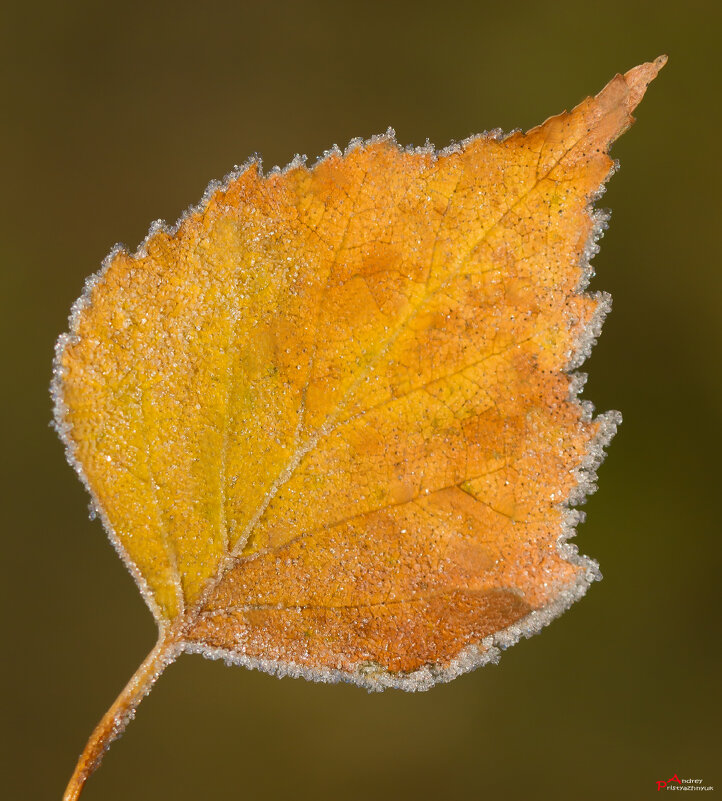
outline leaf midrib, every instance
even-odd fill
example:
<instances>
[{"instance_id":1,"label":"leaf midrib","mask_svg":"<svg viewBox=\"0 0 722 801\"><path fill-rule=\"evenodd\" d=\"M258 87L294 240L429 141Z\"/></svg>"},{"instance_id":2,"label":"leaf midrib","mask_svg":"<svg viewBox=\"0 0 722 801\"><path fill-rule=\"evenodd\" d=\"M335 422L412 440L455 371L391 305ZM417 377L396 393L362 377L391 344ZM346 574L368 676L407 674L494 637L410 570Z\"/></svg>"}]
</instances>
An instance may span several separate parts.
<instances>
[{"instance_id":1,"label":"leaf midrib","mask_svg":"<svg viewBox=\"0 0 722 801\"><path fill-rule=\"evenodd\" d=\"M453 274L434 288L397 326L381 347L374 358L368 362L341 399L334 414L294 452L284 468L279 473L233 547L221 560L215 576L211 577L197 599L177 621L172 621L184 634L197 619L206 601L241 555L254 529L281 487L289 481L305 455L315 448L320 440L334 432L338 418L349 398L368 374L388 352L411 321L416 318L431 300L454 280L470 256L478 249L513 210L535 192L567 155L592 133L593 129L587 130L558 157L541 177L537 176L535 180L486 230L464 255L457 260ZM433 253L441 231L441 225L437 231ZM458 188L458 184L449 198L449 206ZM524 139L538 129L523 134ZM441 158L451 158L451 154ZM430 262L429 273L432 267Z\"/></svg>"}]
</instances>

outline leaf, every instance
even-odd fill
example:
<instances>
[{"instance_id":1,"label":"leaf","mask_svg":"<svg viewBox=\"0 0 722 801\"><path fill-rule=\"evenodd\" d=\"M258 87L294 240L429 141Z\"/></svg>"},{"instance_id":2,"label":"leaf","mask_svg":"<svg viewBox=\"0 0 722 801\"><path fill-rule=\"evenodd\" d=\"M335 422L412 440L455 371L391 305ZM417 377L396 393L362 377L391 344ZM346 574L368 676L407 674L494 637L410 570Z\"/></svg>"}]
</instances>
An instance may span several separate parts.
<instances>
[{"instance_id":1,"label":"leaf","mask_svg":"<svg viewBox=\"0 0 722 801\"><path fill-rule=\"evenodd\" d=\"M570 509L594 489L593 475L620 417L614 412L593 418L590 404L576 400L583 381L571 371L586 358L610 304L608 295L584 293L605 216L589 207L613 169L607 148L632 122L631 113L666 58L616 76L600 94L525 134L485 133L443 150L399 148L392 133L330 151L310 170L301 158L265 177L254 159L208 191L171 231L156 223L136 255L116 247L73 309L69 333L58 342L54 384L57 428L115 547L133 575L159 626L159 643L93 733L65 795L74 797L162 669L183 651L316 680L346 679L369 688L424 689L498 657L500 650L539 630L576 600L599 575L596 563L567 542L581 514Z\"/></svg>"}]
</instances>

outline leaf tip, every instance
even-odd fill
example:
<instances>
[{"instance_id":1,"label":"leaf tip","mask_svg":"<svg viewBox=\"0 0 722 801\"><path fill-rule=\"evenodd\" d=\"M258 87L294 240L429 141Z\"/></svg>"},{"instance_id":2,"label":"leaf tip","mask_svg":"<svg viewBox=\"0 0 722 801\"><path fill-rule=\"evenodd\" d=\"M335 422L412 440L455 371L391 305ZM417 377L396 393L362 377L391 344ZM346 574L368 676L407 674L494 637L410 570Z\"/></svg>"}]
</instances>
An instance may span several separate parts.
<instances>
[{"instance_id":1,"label":"leaf tip","mask_svg":"<svg viewBox=\"0 0 722 801\"><path fill-rule=\"evenodd\" d=\"M627 105L629 112L633 111L642 99L648 86L656 77L659 72L666 64L668 59L667 55L661 55L653 61L644 63L633 68L624 74L623 78L628 87L629 91L627 98Z\"/></svg>"}]
</instances>

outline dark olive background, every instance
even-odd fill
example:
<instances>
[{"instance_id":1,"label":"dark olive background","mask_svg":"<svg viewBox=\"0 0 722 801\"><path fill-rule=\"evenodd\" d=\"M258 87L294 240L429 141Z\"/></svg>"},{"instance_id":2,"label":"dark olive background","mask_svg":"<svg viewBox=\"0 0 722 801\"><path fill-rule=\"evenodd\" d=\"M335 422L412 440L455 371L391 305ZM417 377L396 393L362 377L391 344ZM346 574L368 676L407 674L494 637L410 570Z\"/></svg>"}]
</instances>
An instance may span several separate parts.
<instances>
[{"instance_id":1,"label":"dark olive background","mask_svg":"<svg viewBox=\"0 0 722 801\"><path fill-rule=\"evenodd\" d=\"M97 521L88 520L87 499L49 425L51 349L86 278L118 239L134 249L155 217L172 221L216 179L257 150L268 167L395 126L399 142L443 145L484 129L531 127L601 88L615 73L667 51L671 59L638 110L638 122L613 149L622 164L601 204L615 211L599 257L594 286L613 292L615 308L587 370L592 374L585 395L601 409L619 408L625 416L576 542L600 561L606 579L541 635L512 648L500 662L424 694L369 694L354 687L276 678L187 655L167 671L86 788L86 801L166 799L487 799L652 799L656 780L678 773L722 786L720 728L719 525L720 301L719 18L712 2L464 3L438 3L32 3L5 4L0 32L2 177L0 235L3 404L3 706L2 785L7 799L57 799L94 724L154 642L154 622Z\"/></svg>"}]
</instances>

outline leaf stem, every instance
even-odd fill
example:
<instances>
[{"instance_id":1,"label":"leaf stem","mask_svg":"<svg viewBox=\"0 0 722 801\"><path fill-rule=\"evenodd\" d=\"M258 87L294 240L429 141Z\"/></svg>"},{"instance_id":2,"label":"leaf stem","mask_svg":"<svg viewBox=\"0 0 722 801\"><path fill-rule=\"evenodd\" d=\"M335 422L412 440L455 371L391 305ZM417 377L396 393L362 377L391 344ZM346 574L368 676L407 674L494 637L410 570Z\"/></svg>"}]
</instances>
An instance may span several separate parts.
<instances>
[{"instance_id":1,"label":"leaf stem","mask_svg":"<svg viewBox=\"0 0 722 801\"><path fill-rule=\"evenodd\" d=\"M79 759L63 796L63 801L74 801L78 799L86 781L99 765L105 752L113 741L122 734L127 724L134 716L137 707L166 667L175 660L179 650L177 640L169 633L165 636L161 635L156 645L136 671L93 731Z\"/></svg>"}]
</instances>

